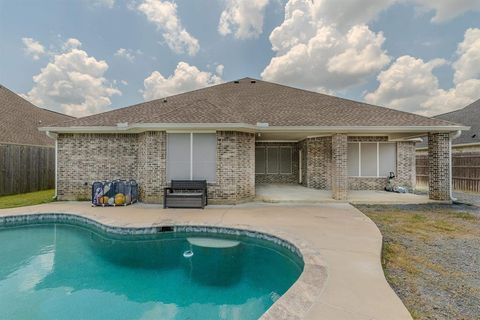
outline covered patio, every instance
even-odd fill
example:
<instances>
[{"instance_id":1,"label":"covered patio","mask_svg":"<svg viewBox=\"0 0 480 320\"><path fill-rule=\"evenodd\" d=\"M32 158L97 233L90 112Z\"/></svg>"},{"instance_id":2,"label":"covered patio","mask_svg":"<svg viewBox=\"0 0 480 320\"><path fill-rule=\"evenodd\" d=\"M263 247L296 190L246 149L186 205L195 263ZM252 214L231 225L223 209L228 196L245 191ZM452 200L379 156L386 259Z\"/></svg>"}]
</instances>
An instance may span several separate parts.
<instances>
[{"instance_id":1,"label":"covered patio","mask_svg":"<svg viewBox=\"0 0 480 320\"><path fill-rule=\"evenodd\" d=\"M382 132L357 130L345 133L323 132L295 132L271 131L266 127L266 131L255 135L255 200L269 202L332 202L339 201L355 203L423 203L439 201L446 202L451 201L451 140L457 137L459 132L417 132L417 128L411 132ZM428 195L413 195L416 186L415 145L424 135L428 135L429 186ZM387 177L393 175L389 187L400 187L408 192L403 194L383 191L388 184Z\"/></svg>"},{"instance_id":2,"label":"covered patio","mask_svg":"<svg viewBox=\"0 0 480 320\"><path fill-rule=\"evenodd\" d=\"M377 190L349 190L347 200L334 200L331 195L331 190L322 190L309 188L296 184L256 184L256 196L255 200L270 203L280 203L284 202L291 203L324 203L347 202L355 204L411 204L434 203L440 203L445 201L432 200L427 195L420 195L409 193L396 193Z\"/></svg>"}]
</instances>

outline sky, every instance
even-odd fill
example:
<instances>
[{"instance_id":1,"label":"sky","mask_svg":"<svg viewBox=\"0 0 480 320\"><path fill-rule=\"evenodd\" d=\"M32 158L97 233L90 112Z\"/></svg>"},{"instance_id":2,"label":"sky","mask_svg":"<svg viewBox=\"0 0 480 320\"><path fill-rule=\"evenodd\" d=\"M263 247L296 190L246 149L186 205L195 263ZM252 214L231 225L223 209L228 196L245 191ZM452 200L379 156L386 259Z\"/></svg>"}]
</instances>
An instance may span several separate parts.
<instances>
[{"instance_id":1,"label":"sky","mask_svg":"<svg viewBox=\"0 0 480 320\"><path fill-rule=\"evenodd\" d=\"M459 109L480 98L480 0L182 0L0 0L0 83L40 107L80 117L246 77L251 77L424 115L431 116Z\"/></svg>"}]
</instances>

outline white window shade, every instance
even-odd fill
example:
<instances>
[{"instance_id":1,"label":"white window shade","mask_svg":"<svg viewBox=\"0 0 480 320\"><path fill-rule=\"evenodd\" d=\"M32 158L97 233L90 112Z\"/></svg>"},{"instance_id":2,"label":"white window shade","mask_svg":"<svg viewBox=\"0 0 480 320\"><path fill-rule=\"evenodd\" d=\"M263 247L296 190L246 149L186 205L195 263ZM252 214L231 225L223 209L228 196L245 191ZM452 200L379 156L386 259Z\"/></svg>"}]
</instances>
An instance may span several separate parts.
<instances>
[{"instance_id":1,"label":"white window shade","mask_svg":"<svg viewBox=\"0 0 480 320\"><path fill-rule=\"evenodd\" d=\"M362 143L360 149L361 147L361 176L377 176L377 143Z\"/></svg>"},{"instance_id":2,"label":"white window shade","mask_svg":"<svg viewBox=\"0 0 480 320\"><path fill-rule=\"evenodd\" d=\"M191 178L190 173L190 164L191 158L190 141L191 137L190 133L175 133L171 134L168 134L167 141L167 180L182 180Z\"/></svg>"},{"instance_id":3,"label":"white window shade","mask_svg":"<svg viewBox=\"0 0 480 320\"><path fill-rule=\"evenodd\" d=\"M192 167L193 171L192 176L194 180L203 180L212 181L212 182L216 180L216 147L217 145L216 134L204 133L193 133L192 153L193 152L192 158L193 162Z\"/></svg>"},{"instance_id":4,"label":"white window shade","mask_svg":"<svg viewBox=\"0 0 480 320\"><path fill-rule=\"evenodd\" d=\"M167 180L188 180L192 179L199 180L206 180L210 182L214 182L216 178L216 133L168 133L167 140Z\"/></svg>"},{"instance_id":5,"label":"white window shade","mask_svg":"<svg viewBox=\"0 0 480 320\"><path fill-rule=\"evenodd\" d=\"M359 174L359 143L348 143L347 156L347 160L348 176L358 176Z\"/></svg>"},{"instance_id":6,"label":"white window shade","mask_svg":"<svg viewBox=\"0 0 480 320\"><path fill-rule=\"evenodd\" d=\"M379 143L379 176L384 177L388 176L390 172L396 173L396 143Z\"/></svg>"}]
</instances>

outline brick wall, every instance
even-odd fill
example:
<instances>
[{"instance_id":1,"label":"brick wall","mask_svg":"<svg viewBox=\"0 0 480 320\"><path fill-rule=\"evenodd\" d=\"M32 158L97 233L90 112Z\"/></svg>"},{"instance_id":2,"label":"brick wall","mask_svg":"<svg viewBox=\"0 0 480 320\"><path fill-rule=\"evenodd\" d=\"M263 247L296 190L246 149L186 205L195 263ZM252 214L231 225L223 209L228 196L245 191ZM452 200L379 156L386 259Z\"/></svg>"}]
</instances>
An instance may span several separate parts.
<instances>
[{"instance_id":1,"label":"brick wall","mask_svg":"<svg viewBox=\"0 0 480 320\"><path fill-rule=\"evenodd\" d=\"M153 203L162 203L163 199L163 188L167 186L166 175L166 133L162 131L155 131L151 132L145 132L138 135L137 143L138 147L137 176L137 181L139 185L140 197L144 202Z\"/></svg>"},{"instance_id":2,"label":"brick wall","mask_svg":"<svg viewBox=\"0 0 480 320\"><path fill-rule=\"evenodd\" d=\"M212 199L211 203L226 204L237 203L252 200L255 195L255 138L254 134L230 131L219 131L217 134L217 163L216 182L209 185L209 199Z\"/></svg>"},{"instance_id":3,"label":"brick wall","mask_svg":"<svg viewBox=\"0 0 480 320\"><path fill-rule=\"evenodd\" d=\"M449 133L428 133L428 159L429 181L429 198L435 200L450 200L450 165L449 142Z\"/></svg>"},{"instance_id":4,"label":"brick wall","mask_svg":"<svg viewBox=\"0 0 480 320\"><path fill-rule=\"evenodd\" d=\"M161 203L163 199L163 188L167 185L166 176L166 133L161 131L136 134L60 134L58 138L58 199L63 200L86 200L91 198L91 183L100 180L127 179L135 179L139 184L141 201L151 203ZM217 181L209 186L209 198L212 203L237 203L253 199L255 194L254 162L255 138L253 134L237 132L217 132Z\"/></svg>"},{"instance_id":5,"label":"brick wall","mask_svg":"<svg viewBox=\"0 0 480 320\"><path fill-rule=\"evenodd\" d=\"M292 174L255 174L255 183L283 183L294 184L298 183L298 148L298 143L294 142L267 142L257 141L255 144L256 147L269 147L273 146L280 147L292 147Z\"/></svg>"},{"instance_id":6,"label":"brick wall","mask_svg":"<svg viewBox=\"0 0 480 320\"><path fill-rule=\"evenodd\" d=\"M347 198L348 181L347 170L347 135L343 134L334 134L331 139L332 139L332 197L337 200L346 200Z\"/></svg>"},{"instance_id":7,"label":"brick wall","mask_svg":"<svg viewBox=\"0 0 480 320\"><path fill-rule=\"evenodd\" d=\"M137 179L137 135L133 134L60 134L58 137L58 167L57 176L58 196L59 200L83 200L91 198L91 183L98 180L115 179Z\"/></svg>"},{"instance_id":8,"label":"brick wall","mask_svg":"<svg viewBox=\"0 0 480 320\"><path fill-rule=\"evenodd\" d=\"M308 138L300 142L298 147L302 149L303 156L302 173L303 176L302 181L302 185L310 188L321 189L331 189L331 185L332 147L332 138L329 136L325 137Z\"/></svg>"},{"instance_id":9,"label":"brick wall","mask_svg":"<svg viewBox=\"0 0 480 320\"><path fill-rule=\"evenodd\" d=\"M302 155L301 164L301 174L300 172L298 173L302 175L301 184L306 187L307 185L307 143L306 139L303 140L297 143L297 149L301 151Z\"/></svg>"},{"instance_id":10,"label":"brick wall","mask_svg":"<svg viewBox=\"0 0 480 320\"><path fill-rule=\"evenodd\" d=\"M397 142L397 171L396 175L395 184L405 187L411 190L415 189L416 183L416 163L415 146L415 142L406 141Z\"/></svg>"},{"instance_id":11,"label":"brick wall","mask_svg":"<svg viewBox=\"0 0 480 320\"><path fill-rule=\"evenodd\" d=\"M155 203L162 203L163 187L167 185L166 176L166 132L147 132L139 134L60 134L58 138L58 195L60 200L90 199L90 184L95 180L134 179L139 183L141 201ZM255 195L255 134L220 130L217 134L217 163L216 182L209 184L209 198L212 203L237 203L253 199ZM333 135L335 136L309 138L294 144L288 144L293 146L293 166L294 172L290 177L270 178L264 181L298 183L298 150L302 150L302 184L307 187L319 189L334 189L334 195L339 198L344 197L343 190L344 177L342 173L346 166L346 135ZM415 184L415 153L413 142L397 142L397 184L412 188ZM448 159L445 160L445 153L448 157L448 134L446 140L442 134L435 134L432 146L439 169L430 175L437 181L432 194L440 199L449 191L443 185L448 167ZM385 178L367 178L347 177L348 189L375 190L382 190L387 182ZM386 141L386 137L348 137L348 141ZM262 181L257 175L257 182ZM335 181L336 189L332 188ZM334 148L333 142L338 143Z\"/></svg>"}]
</instances>

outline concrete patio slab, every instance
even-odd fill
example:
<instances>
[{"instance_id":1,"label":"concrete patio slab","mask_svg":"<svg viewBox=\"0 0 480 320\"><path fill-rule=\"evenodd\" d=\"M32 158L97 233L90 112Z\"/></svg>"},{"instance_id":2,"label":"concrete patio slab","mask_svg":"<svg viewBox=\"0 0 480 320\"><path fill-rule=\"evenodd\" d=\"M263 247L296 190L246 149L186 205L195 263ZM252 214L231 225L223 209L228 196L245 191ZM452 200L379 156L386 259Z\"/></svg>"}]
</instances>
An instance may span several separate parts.
<instances>
[{"instance_id":1,"label":"concrete patio slab","mask_svg":"<svg viewBox=\"0 0 480 320\"><path fill-rule=\"evenodd\" d=\"M354 207L346 203L301 204L251 203L234 206L209 206L206 210L188 209L162 209L161 206L138 204L127 207L92 208L88 202L56 202L49 204L19 208L0 210L0 216L41 213L72 213L87 217L108 225L145 227L178 224L204 224L232 226L242 228L264 227L306 241L320 253L326 265L326 279L323 290L307 313L306 319L411 319L410 314L386 281L380 262L382 236L374 223ZM316 279L307 284L316 286Z\"/></svg>"},{"instance_id":2,"label":"concrete patio slab","mask_svg":"<svg viewBox=\"0 0 480 320\"><path fill-rule=\"evenodd\" d=\"M321 190L309 188L296 184L256 184L256 201L260 201L272 203L284 202L301 203L335 203L348 202L356 204L411 204L434 203L444 203L441 201L430 200L427 195L421 195L409 193L397 193L374 190L348 190L348 201L340 201L332 199L332 194L331 190Z\"/></svg>"}]
</instances>

